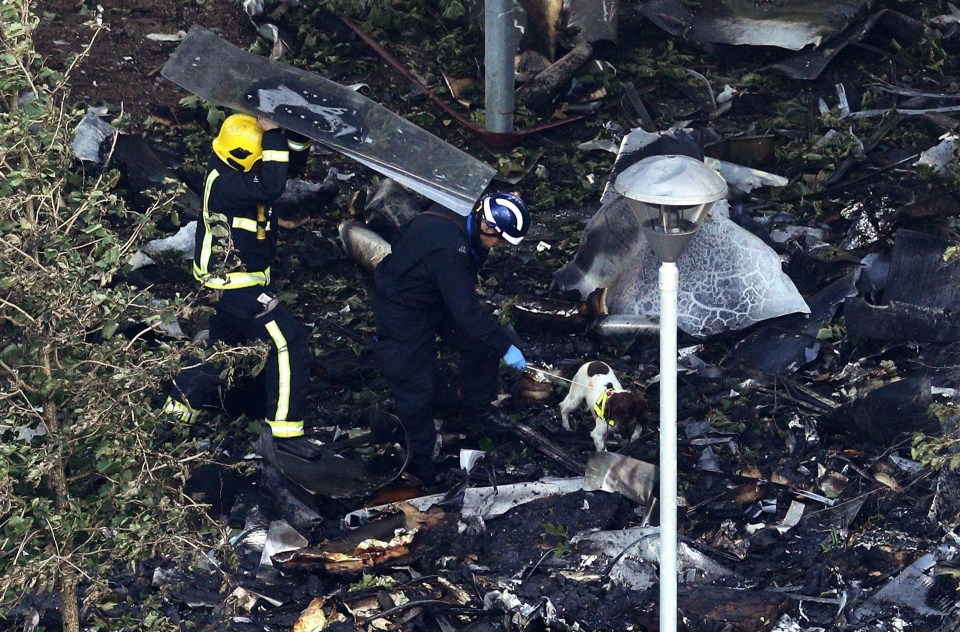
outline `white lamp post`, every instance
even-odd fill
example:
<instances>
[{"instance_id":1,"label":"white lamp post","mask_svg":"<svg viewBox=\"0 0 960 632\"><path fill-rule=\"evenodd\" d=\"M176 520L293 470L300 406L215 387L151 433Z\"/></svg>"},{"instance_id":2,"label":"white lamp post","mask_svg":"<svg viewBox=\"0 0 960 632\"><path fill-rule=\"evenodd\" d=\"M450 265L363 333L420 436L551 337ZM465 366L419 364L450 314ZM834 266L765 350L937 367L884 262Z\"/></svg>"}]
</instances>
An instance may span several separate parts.
<instances>
[{"instance_id":1,"label":"white lamp post","mask_svg":"<svg viewBox=\"0 0 960 632\"><path fill-rule=\"evenodd\" d=\"M675 632L677 627L677 297L679 275L676 263L696 232L712 204L726 196L727 186L723 178L699 160L687 156L669 155L648 157L624 170L615 180L614 189L623 196L640 221L649 244L661 262L659 273L660 311L660 403L659 468L660 532L659 545L659 632Z\"/></svg>"}]
</instances>

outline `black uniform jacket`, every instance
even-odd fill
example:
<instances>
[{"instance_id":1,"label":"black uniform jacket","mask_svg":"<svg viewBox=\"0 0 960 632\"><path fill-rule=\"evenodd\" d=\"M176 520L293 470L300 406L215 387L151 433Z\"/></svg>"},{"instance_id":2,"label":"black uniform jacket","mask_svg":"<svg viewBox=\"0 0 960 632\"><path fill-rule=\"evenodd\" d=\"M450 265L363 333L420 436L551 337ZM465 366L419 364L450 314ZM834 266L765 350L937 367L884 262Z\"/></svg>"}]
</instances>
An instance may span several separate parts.
<instances>
[{"instance_id":1,"label":"black uniform jacket","mask_svg":"<svg viewBox=\"0 0 960 632\"><path fill-rule=\"evenodd\" d=\"M376 286L375 306L379 337L400 341L435 335L443 321L451 321L460 335L478 344L487 346L500 355L506 352L511 343L507 334L482 307L475 292L476 274L486 258L488 252L470 239L466 225L467 219L439 205L432 205L428 210L410 221L388 255L376 268L374 278Z\"/></svg>"},{"instance_id":2,"label":"black uniform jacket","mask_svg":"<svg viewBox=\"0 0 960 632\"><path fill-rule=\"evenodd\" d=\"M194 276L206 286L218 289L232 289L269 284L269 268L276 251L276 233L272 224L270 205L282 195L289 175L297 173L304 167L310 143L299 141L302 137L291 133L289 148L297 147L300 151L289 151L287 136L282 130L276 129L264 132L262 141L263 159L249 172L243 172L229 166L214 154L209 161L203 197L203 221L198 223L195 246Z\"/></svg>"}]
</instances>

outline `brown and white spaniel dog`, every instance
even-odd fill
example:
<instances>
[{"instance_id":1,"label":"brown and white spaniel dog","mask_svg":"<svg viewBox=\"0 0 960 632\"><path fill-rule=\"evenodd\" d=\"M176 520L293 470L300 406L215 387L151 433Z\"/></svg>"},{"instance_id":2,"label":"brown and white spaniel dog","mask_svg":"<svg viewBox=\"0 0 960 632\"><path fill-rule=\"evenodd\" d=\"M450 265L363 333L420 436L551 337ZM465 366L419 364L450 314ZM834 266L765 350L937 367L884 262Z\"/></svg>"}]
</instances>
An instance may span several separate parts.
<instances>
[{"instance_id":1,"label":"brown and white spaniel dog","mask_svg":"<svg viewBox=\"0 0 960 632\"><path fill-rule=\"evenodd\" d=\"M604 451L608 433L624 436L628 430L632 430L631 440L638 437L643 423L647 423L649 416L647 402L641 393L624 390L610 366L601 361L592 361L581 366L573 378L570 390L559 406L564 429L571 431L570 414L583 405L592 411L596 424L590 434L597 451Z\"/></svg>"}]
</instances>

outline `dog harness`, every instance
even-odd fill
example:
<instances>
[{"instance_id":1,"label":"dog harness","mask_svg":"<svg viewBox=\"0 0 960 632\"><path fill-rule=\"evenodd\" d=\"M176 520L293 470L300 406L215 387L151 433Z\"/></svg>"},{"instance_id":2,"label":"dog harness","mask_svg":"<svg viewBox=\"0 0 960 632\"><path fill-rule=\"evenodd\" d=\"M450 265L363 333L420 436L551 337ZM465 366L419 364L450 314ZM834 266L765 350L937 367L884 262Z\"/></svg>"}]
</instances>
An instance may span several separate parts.
<instances>
[{"instance_id":1,"label":"dog harness","mask_svg":"<svg viewBox=\"0 0 960 632\"><path fill-rule=\"evenodd\" d=\"M608 400L610 395L617 392L622 392L622 389L609 389L602 392L595 403L594 407L594 411L598 418L607 422L608 426L612 427L616 426L616 420L608 419Z\"/></svg>"}]
</instances>

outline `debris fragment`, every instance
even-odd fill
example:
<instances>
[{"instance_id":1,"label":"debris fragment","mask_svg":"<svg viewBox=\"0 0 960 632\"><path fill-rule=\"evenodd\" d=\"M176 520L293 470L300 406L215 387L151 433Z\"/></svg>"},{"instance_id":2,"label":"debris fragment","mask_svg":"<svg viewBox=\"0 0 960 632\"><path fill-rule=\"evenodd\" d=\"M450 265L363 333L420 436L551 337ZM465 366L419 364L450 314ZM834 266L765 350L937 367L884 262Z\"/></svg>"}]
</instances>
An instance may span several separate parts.
<instances>
[{"instance_id":1,"label":"debris fragment","mask_svg":"<svg viewBox=\"0 0 960 632\"><path fill-rule=\"evenodd\" d=\"M584 489L588 491L599 490L610 492L619 492L643 506L648 503L653 490L656 469L655 465L610 452L594 452L588 459Z\"/></svg>"},{"instance_id":2,"label":"debris fragment","mask_svg":"<svg viewBox=\"0 0 960 632\"><path fill-rule=\"evenodd\" d=\"M173 236L153 240L145 244L133 255L128 263L131 271L136 270L144 266L156 264L153 257L178 255L185 259L193 259L197 221L193 220L180 228Z\"/></svg>"},{"instance_id":3,"label":"debris fragment","mask_svg":"<svg viewBox=\"0 0 960 632\"><path fill-rule=\"evenodd\" d=\"M179 42L186 36L186 32L182 30L172 34L156 33L150 33L145 36L147 40L162 42Z\"/></svg>"},{"instance_id":4,"label":"debris fragment","mask_svg":"<svg viewBox=\"0 0 960 632\"><path fill-rule=\"evenodd\" d=\"M385 256L391 253L392 249L391 245L378 234L369 228L363 223L356 220L346 220L340 224L338 228L340 241L343 247L345 254L367 272L371 273Z\"/></svg>"},{"instance_id":5,"label":"debris fragment","mask_svg":"<svg viewBox=\"0 0 960 632\"><path fill-rule=\"evenodd\" d=\"M285 521L279 520L270 523L260 560L260 564L257 574L258 580L268 583L273 583L279 579L272 558L277 554L306 547L310 542Z\"/></svg>"},{"instance_id":6,"label":"debris fragment","mask_svg":"<svg viewBox=\"0 0 960 632\"><path fill-rule=\"evenodd\" d=\"M107 115L107 107L98 108L89 108L75 128L71 149L78 159L96 163L101 163L100 147L107 138L112 138L118 131L112 126L101 118Z\"/></svg>"},{"instance_id":7,"label":"debris fragment","mask_svg":"<svg viewBox=\"0 0 960 632\"><path fill-rule=\"evenodd\" d=\"M923 554L893 578L875 594L867 600L857 612L861 616L868 616L880 609L880 604L886 602L908 607L919 615L944 615L946 611L929 603L927 596L934 584L934 576L933 571L940 559L953 559L956 555L956 549L949 546L943 546L934 551Z\"/></svg>"},{"instance_id":8,"label":"debris fragment","mask_svg":"<svg viewBox=\"0 0 960 632\"><path fill-rule=\"evenodd\" d=\"M882 303L875 305L862 298L852 297L845 302L844 309L850 334L853 338L899 341L926 341L943 342L960 340L960 325L953 316L960 308L960 261L944 262L943 254L951 242L932 235L901 229L896 234L892 257L882 293Z\"/></svg>"}]
</instances>

